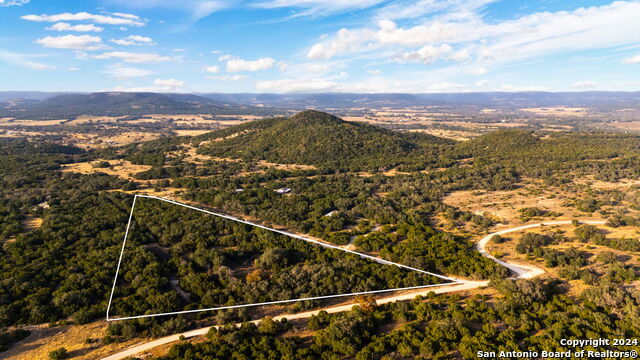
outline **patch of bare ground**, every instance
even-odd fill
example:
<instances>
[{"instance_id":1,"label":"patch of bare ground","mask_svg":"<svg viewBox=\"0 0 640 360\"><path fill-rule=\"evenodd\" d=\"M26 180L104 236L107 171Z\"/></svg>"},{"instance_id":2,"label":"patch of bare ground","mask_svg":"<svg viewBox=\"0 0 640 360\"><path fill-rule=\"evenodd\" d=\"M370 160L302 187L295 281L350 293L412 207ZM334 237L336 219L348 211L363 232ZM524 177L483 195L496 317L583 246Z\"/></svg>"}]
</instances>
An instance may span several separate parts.
<instances>
[{"instance_id":1,"label":"patch of bare ground","mask_svg":"<svg viewBox=\"0 0 640 360\"><path fill-rule=\"evenodd\" d=\"M630 188L636 186L640 186L640 180L628 179L621 179L615 182L609 182L600 180L596 180L591 176L586 176L586 177L579 179L575 181L577 184L581 184L589 186L593 189L600 190L622 190Z\"/></svg>"},{"instance_id":2,"label":"patch of bare ground","mask_svg":"<svg viewBox=\"0 0 640 360\"><path fill-rule=\"evenodd\" d=\"M30 232L34 230L39 228L42 224L44 219L31 216L27 216L22 222L22 225L25 232Z\"/></svg>"},{"instance_id":3,"label":"patch of bare ground","mask_svg":"<svg viewBox=\"0 0 640 360\"><path fill-rule=\"evenodd\" d=\"M188 189L182 188L165 187L158 190L152 187L152 182L148 182L145 187L141 187L137 189L133 190L107 190L113 192L120 192L129 194L134 195L147 195L160 197L171 198L175 198Z\"/></svg>"},{"instance_id":4,"label":"patch of bare ground","mask_svg":"<svg viewBox=\"0 0 640 360\"><path fill-rule=\"evenodd\" d=\"M562 214L554 217L545 217L544 220L568 220L582 214L567 203L575 194L570 194L556 187L548 187L536 182L524 184L519 188L514 190L494 191L458 191L450 193L443 198L444 203L462 210L471 212L475 214L493 217L503 224L522 224L518 210L522 208L535 207L550 212Z\"/></svg>"},{"instance_id":5,"label":"patch of bare ground","mask_svg":"<svg viewBox=\"0 0 640 360\"><path fill-rule=\"evenodd\" d=\"M175 132L177 136L195 136L211 132L213 130L209 129L177 129L173 131Z\"/></svg>"},{"instance_id":6,"label":"patch of bare ground","mask_svg":"<svg viewBox=\"0 0 640 360\"><path fill-rule=\"evenodd\" d=\"M42 126L59 125L68 121L67 119L40 120L19 120L7 118L3 118L5 119L0 120L0 126Z\"/></svg>"},{"instance_id":7,"label":"patch of bare ground","mask_svg":"<svg viewBox=\"0 0 640 360\"><path fill-rule=\"evenodd\" d=\"M115 135L109 136L100 135L95 133L84 133L64 134L65 142L72 145L87 149L94 149L112 146L120 146L130 144L130 143L147 141L156 139L162 136L162 134L155 132L133 131L128 132L122 132Z\"/></svg>"},{"instance_id":8,"label":"patch of bare ground","mask_svg":"<svg viewBox=\"0 0 640 360\"><path fill-rule=\"evenodd\" d=\"M17 138L23 138L32 139L35 137L43 136L48 135L47 133L43 132L34 131L12 130L4 130L0 129L0 137Z\"/></svg>"},{"instance_id":9,"label":"patch of bare ground","mask_svg":"<svg viewBox=\"0 0 640 360\"><path fill-rule=\"evenodd\" d=\"M37 218L32 216L28 216L23 220L21 221L22 225L23 233L27 233L32 231L38 228L42 225L43 219L41 218ZM12 242L16 240L16 236L10 236L12 237L4 238L0 238L0 242Z\"/></svg>"},{"instance_id":10,"label":"patch of bare ground","mask_svg":"<svg viewBox=\"0 0 640 360\"><path fill-rule=\"evenodd\" d=\"M640 121L625 121L621 122L619 121L615 121L613 122L609 122L608 125L616 128L621 129L632 131L640 131ZM633 112L636 109L632 109Z\"/></svg>"},{"instance_id":11,"label":"patch of bare ground","mask_svg":"<svg viewBox=\"0 0 640 360\"><path fill-rule=\"evenodd\" d=\"M317 168L316 167L312 165L296 164L285 164L273 163L262 160L260 160L259 162L258 160L258 165L281 170L295 171L296 170L314 170Z\"/></svg>"},{"instance_id":12,"label":"patch of bare ground","mask_svg":"<svg viewBox=\"0 0 640 360\"><path fill-rule=\"evenodd\" d=\"M540 107L536 108L523 108L519 110L529 112L542 116L558 116L562 117L575 116L583 116L589 113L586 108L582 108L574 107L576 108L558 106L560 107L548 107L544 108Z\"/></svg>"},{"instance_id":13,"label":"patch of bare ground","mask_svg":"<svg viewBox=\"0 0 640 360\"><path fill-rule=\"evenodd\" d=\"M125 117L123 116L114 116L116 117L108 116L92 116L85 115L77 117L73 120L67 122L66 125L77 125L91 123L117 122L120 119Z\"/></svg>"},{"instance_id":14,"label":"patch of bare ground","mask_svg":"<svg viewBox=\"0 0 640 360\"><path fill-rule=\"evenodd\" d=\"M443 129L434 128L430 129L413 129L409 132L417 132L424 133L432 135L439 137L451 139L459 141L466 141L472 138L480 135L480 133L476 132L456 130L449 130Z\"/></svg>"},{"instance_id":15,"label":"patch of bare ground","mask_svg":"<svg viewBox=\"0 0 640 360\"><path fill-rule=\"evenodd\" d=\"M124 342L105 345L100 340L106 335L107 323L102 321L84 325L62 326L53 327L43 326L29 328L31 335L24 340L16 344L7 351L0 354L4 359L25 360L49 360L48 353L63 346L69 351L71 359L78 360L90 360L99 359L118 350L124 349L141 341L140 339L131 340ZM91 338L91 344L86 340Z\"/></svg>"},{"instance_id":16,"label":"patch of bare ground","mask_svg":"<svg viewBox=\"0 0 640 360\"><path fill-rule=\"evenodd\" d=\"M135 180L132 175L136 173L151 169L151 166L145 165L137 165L125 160L98 160L94 161L68 164L63 165L62 170L66 172L72 172L86 174L100 173L100 172L115 176L128 180ZM107 161L110 165L109 167L96 167L96 165L103 161Z\"/></svg>"}]
</instances>

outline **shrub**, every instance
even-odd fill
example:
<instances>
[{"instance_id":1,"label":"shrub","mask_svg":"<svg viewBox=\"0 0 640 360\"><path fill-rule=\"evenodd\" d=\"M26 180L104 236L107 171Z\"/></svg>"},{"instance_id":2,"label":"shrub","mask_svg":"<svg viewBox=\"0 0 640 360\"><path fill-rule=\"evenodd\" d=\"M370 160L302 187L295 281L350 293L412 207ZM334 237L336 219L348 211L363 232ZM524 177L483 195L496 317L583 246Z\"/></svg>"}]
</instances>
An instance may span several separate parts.
<instances>
[{"instance_id":1,"label":"shrub","mask_svg":"<svg viewBox=\"0 0 640 360\"><path fill-rule=\"evenodd\" d=\"M67 359L69 355L69 354L66 348L62 347L57 349L50 352L49 353L49 359L54 360L60 360Z\"/></svg>"}]
</instances>

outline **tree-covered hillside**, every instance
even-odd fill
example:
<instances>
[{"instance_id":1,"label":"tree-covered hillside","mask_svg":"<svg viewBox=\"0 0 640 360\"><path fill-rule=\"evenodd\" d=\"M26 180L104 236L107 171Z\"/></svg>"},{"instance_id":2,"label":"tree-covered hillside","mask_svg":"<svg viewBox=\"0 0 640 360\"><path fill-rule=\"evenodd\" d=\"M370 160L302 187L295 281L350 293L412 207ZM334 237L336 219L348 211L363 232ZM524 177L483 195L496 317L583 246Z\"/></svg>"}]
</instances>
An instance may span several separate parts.
<instances>
[{"instance_id":1,"label":"tree-covered hillside","mask_svg":"<svg viewBox=\"0 0 640 360\"><path fill-rule=\"evenodd\" d=\"M439 145L453 142L427 135L408 135L361 123L347 122L326 113L308 110L287 118L266 120L231 128L224 130L225 138L215 133L207 138L215 140L200 145L198 153L220 157L242 158L248 160L264 160L277 163L314 165L342 169L359 169L395 166L415 161L415 158L409 161L409 157L422 157L432 154Z\"/></svg>"}]
</instances>

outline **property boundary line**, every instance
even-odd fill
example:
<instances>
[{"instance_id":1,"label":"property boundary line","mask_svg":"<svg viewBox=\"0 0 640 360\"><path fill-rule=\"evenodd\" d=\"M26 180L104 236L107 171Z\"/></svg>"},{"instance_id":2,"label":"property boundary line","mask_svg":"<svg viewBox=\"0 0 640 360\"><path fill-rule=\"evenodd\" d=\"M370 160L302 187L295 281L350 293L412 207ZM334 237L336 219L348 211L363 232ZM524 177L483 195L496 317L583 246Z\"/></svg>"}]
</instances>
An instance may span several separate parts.
<instances>
[{"instance_id":1,"label":"property boundary line","mask_svg":"<svg viewBox=\"0 0 640 360\"><path fill-rule=\"evenodd\" d=\"M132 205L117 266L111 293L109 299L106 315L106 321L124 320L191 313L266 305L283 303L334 298L377 293L408 290L451 285L457 285L464 282L460 279L450 277L419 269L351 250L342 248L332 244L325 243L281 230L275 229L228 215L214 212L196 207L170 199L149 195L145 195L135 194ZM301 240L328 248L335 249L363 257L385 265L391 265L429 275L442 279L452 281L448 283L389 289L365 291L343 294L319 296L285 300L217 307L211 308L179 311L123 317L110 317L109 314L114 294L126 243L134 212L136 201L138 197L153 199L162 201L233 221L256 227L283 235Z\"/></svg>"}]
</instances>

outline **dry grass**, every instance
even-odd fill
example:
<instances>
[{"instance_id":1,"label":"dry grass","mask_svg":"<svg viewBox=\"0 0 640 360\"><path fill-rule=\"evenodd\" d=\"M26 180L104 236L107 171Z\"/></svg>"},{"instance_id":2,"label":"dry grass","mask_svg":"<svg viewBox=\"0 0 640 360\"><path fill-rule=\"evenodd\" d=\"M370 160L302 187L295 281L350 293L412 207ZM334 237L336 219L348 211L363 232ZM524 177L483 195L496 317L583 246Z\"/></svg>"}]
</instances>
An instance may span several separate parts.
<instances>
[{"instance_id":1,"label":"dry grass","mask_svg":"<svg viewBox=\"0 0 640 360\"><path fill-rule=\"evenodd\" d=\"M570 220L575 216L581 214L574 208L569 206L565 206L565 202L569 199L571 194L568 194L556 188L547 188L538 184L528 184L519 189L504 191L460 191L451 193L444 197L443 202L448 205L456 207L463 210L482 215L492 215L501 222L507 224L517 224L522 223L518 209L529 207L536 207L551 212L562 213L562 216L546 218L544 220Z\"/></svg>"},{"instance_id":2,"label":"dry grass","mask_svg":"<svg viewBox=\"0 0 640 360\"><path fill-rule=\"evenodd\" d=\"M631 188L631 187L640 185L640 180L626 179L621 179L615 182L610 182L599 180L594 180L592 175L581 179L574 181L579 184L589 185L592 189L601 190L625 190Z\"/></svg>"},{"instance_id":3,"label":"dry grass","mask_svg":"<svg viewBox=\"0 0 640 360\"><path fill-rule=\"evenodd\" d=\"M13 138L26 138L31 139L35 137L47 135L48 134L44 132L32 131L27 131L19 130L21 131L11 130L7 130L3 135L1 132L5 130L1 130L0 133L0 137Z\"/></svg>"},{"instance_id":4,"label":"dry grass","mask_svg":"<svg viewBox=\"0 0 640 360\"><path fill-rule=\"evenodd\" d=\"M263 166L280 170L286 170L290 171L301 170L314 170L317 168L316 167L312 165L294 164L285 164L273 163L261 160L257 162L259 166Z\"/></svg>"},{"instance_id":5,"label":"dry grass","mask_svg":"<svg viewBox=\"0 0 640 360\"><path fill-rule=\"evenodd\" d=\"M25 231L28 232L32 231L39 228L42 224L43 220L42 218L30 217L28 217L23 220L22 225Z\"/></svg>"},{"instance_id":6,"label":"dry grass","mask_svg":"<svg viewBox=\"0 0 640 360\"><path fill-rule=\"evenodd\" d=\"M546 116L558 116L562 117L575 116L582 116L587 115L588 112L586 108L577 108L565 107L559 106L561 107L553 107L541 108L543 107L535 108L523 108L519 110L533 113L537 115Z\"/></svg>"},{"instance_id":7,"label":"dry grass","mask_svg":"<svg viewBox=\"0 0 640 360\"><path fill-rule=\"evenodd\" d=\"M609 125L616 128L623 129L631 131L640 131L640 121L635 121L621 122L615 121L617 122L611 122L607 124Z\"/></svg>"},{"instance_id":8,"label":"dry grass","mask_svg":"<svg viewBox=\"0 0 640 360\"><path fill-rule=\"evenodd\" d=\"M42 120L10 120L7 118L3 118L5 119L0 120L0 126L43 126L58 125L63 123L67 121L67 119Z\"/></svg>"},{"instance_id":9,"label":"dry grass","mask_svg":"<svg viewBox=\"0 0 640 360\"><path fill-rule=\"evenodd\" d=\"M89 123L114 122L116 122L120 119L124 117L124 116L115 117L105 116L90 116L84 115L77 117L77 118L66 123L68 125L77 125Z\"/></svg>"},{"instance_id":10,"label":"dry grass","mask_svg":"<svg viewBox=\"0 0 640 360\"><path fill-rule=\"evenodd\" d=\"M28 338L15 345L6 352L2 353L3 358L19 360L49 360L48 353L61 347L65 347L70 353L70 358L76 360L90 360L99 359L110 354L128 347L141 341L140 339L136 339L120 343L105 345L98 340L106 335L107 323L102 321L85 325L63 326L55 327L51 328L44 326L38 328L30 329L32 333ZM92 343L86 343L86 339L93 339Z\"/></svg>"},{"instance_id":11,"label":"dry grass","mask_svg":"<svg viewBox=\"0 0 640 360\"><path fill-rule=\"evenodd\" d=\"M526 255L518 254L515 249L519 239L526 233L537 233L542 234L552 232L560 232L569 237L573 237L573 233L575 228L573 225L554 225L540 227L507 234L503 237L510 239L505 242L498 244L490 242L487 246L487 251L493 254L500 254L503 260L517 263L532 264L545 269L545 277L559 278L558 272L561 267L549 268L544 267L544 259L528 259ZM593 244L574 241L560 243L556 245L549 245L547 248L566 251L572 247L587 254L590 263L584 268L600 273L602 273L606 265L596 261L596 257L603 252L611 252L625 259L625 263L634 266L640 266L640 256L636 253L627 252ZM637 227L624 227L614 228L603 225L598 225L599 228L605 231L607 238L636 238L639 236ZM580 280L568 281L568 295L573 296L578 296L589 286Z\"/></svg>"},{"instance_id":12,"label":"dry grass","mask_svg":"<svg viewBox=\"0 0 640 360\"><path fill-rule=\"evenodd\" d=\"M179 136L195 136L210 132L213 130L209 129L195 129L191 130L174 130L175 134Z\"/></svg>"},{"instance_id":13,"label":"dry grass","mask_svg":"<svg viewBox=\"0 0 640 360\"><path fill-rule=\"evenodd\" d=\"M128 180L136 180L131 176L138 172L145 171L151 169L151 166L145 165L137 165L125 160L107 160L112 166L108 168L98 168L94 167L95 164L104 160L96 160L96 161L76 163L62 165L62 170L66 172L73 172L85 174L99 173L100 172L119 177Z\"/></svg>"},{"instance_id":14,"label":"dry grass","mask_svg":"<svg viewBox=\"0 0 640 360\"><path fill-rule=\"evenodd\" d=\"M410 132L417 132L424 133L439 137L451 139L459 141L466 141L481 134L477 132L466 131L452 130L439 129L433 128L435 129L418 129L410 130Z\"/></svg>"},{"instance_id":15,"label":"dry grass","mask_svg":"<svg viewBox=\"0 0 640 360\"><path fill-rule=\"evenodd\" d=\"M120 192L135 195L150 195L155 196L175 199L178 201L184 202L184 200L181 200L179 196L183 192L188 189L182 188L177 188L169 187L163 188L159 191L156 191L153 187L147 186L149 187L144 187L134 190L130 190L126 191L122 190L109 190L107 191Z\"/></svg>"}]
</instances>

